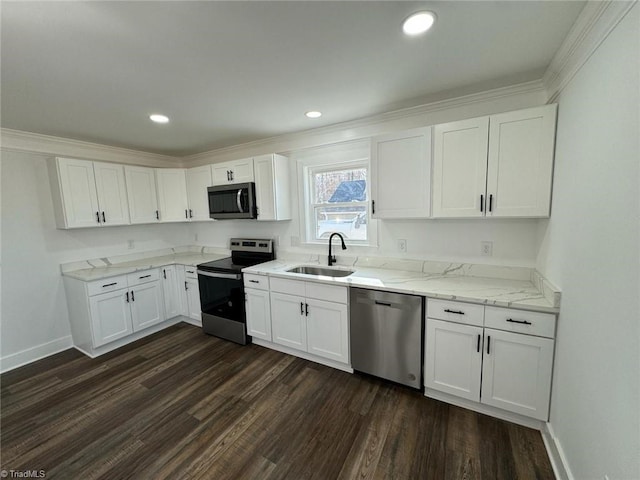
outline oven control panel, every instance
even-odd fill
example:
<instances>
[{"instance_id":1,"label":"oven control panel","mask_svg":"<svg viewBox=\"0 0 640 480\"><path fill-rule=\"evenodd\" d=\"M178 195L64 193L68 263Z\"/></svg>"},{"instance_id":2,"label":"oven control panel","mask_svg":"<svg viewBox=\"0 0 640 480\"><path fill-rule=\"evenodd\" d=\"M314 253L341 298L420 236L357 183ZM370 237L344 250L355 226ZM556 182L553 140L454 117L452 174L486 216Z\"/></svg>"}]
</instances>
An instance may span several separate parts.
<instances>
[{"instance_id":1,"label":"oven control panel","mask_svg":"<svg viewBox=\"0 0 640 480\"><path fill-rule=\"evenodd\" d=\"M231 251L240 251L253 252L272 253L273 251L273 239L250 239L232 238L230 241L230 247Z\"/></svg>"}]
</instances>

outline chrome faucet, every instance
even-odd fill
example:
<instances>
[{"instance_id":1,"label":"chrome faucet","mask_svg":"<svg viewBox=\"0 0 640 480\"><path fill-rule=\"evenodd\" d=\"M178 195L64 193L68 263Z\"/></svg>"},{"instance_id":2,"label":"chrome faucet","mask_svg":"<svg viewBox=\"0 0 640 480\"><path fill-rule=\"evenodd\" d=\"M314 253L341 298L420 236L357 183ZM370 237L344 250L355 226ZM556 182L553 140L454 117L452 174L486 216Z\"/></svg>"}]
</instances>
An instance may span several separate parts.
<instances>
[{"instance_id":1,"label":"chrome faucet","mask_svg":"<svg viewBox=\"0 0 640 480\"><path fill-rule=\"evenodd\" d=\"M335 232L330 235L329 240L329 249L328 262L328 266L332 266L336 261L336 257L332 254L332 240L335 235L336 235L340 238L341 242L341 246L343 250L346 250L347 248L344 241L344 237L339 233Z\"/></svg>"}]
</instances>

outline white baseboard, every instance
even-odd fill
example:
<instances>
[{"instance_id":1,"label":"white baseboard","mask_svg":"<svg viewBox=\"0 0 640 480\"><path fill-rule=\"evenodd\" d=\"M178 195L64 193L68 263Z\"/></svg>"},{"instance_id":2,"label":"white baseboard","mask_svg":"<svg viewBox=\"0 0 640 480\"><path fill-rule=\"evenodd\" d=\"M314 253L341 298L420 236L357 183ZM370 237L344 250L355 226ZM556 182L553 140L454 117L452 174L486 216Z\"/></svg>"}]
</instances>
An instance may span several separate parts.
<instances>
[{"instance_id":1,"label":"white baseboard","mask_svg":"<svg viewBox=\"0 0 640 480\"><path fill-rule=\"evenodd\" d=\"M183 315L179 317L182 322L193 325L197 327L202 327L202 322L203 321L194 319Z\"/></svg>"},{"instance_id":2,"label":"white baseboard","mask_svg":"<svg viewBox=\"0 0 640 480\"><path fill-rule=\"evenodd\" d=\"M555 475L558 480L575 480L572 474L560 443L555 435L551 423L546 423L544 427L541 431L543 440Z\"/></svg>"},{"instance_id":3,"label":"white baseboard","mask_svg":"<svg viewBox=\"0 0 640 480\"><path fill-rule=\"evenodd\" d=\"M52 341L5 356L0 359L0 373L4 373L14 369L68 349L73 347L73 341L71 336L67 336Z\"/></svg>"}]
</instances>

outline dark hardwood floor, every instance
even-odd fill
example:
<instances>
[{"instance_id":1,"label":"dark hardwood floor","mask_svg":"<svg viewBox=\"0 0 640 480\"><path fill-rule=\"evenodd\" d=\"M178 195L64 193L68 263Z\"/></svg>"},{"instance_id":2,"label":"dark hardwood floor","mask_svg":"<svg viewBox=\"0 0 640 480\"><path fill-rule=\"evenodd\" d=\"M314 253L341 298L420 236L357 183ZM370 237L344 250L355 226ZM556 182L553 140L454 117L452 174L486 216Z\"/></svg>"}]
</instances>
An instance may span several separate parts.
<instances>
[{"instance_id":1,"label":"dark hardwood floor","mask_svg":"<svg viewBox=\"0 0 640 480\"><path fill-rule=\"evenodd\" d=\"M359 375L352 375L254 345L243 347L205 335L196 327L180 324L145 339L93 360L72 349L1 375L1 468L7 470L45 470L46 478L69 479L323 479L552 479L553 473L539 432L432 400L413 390Z\"/></svg>"}]
</instances>

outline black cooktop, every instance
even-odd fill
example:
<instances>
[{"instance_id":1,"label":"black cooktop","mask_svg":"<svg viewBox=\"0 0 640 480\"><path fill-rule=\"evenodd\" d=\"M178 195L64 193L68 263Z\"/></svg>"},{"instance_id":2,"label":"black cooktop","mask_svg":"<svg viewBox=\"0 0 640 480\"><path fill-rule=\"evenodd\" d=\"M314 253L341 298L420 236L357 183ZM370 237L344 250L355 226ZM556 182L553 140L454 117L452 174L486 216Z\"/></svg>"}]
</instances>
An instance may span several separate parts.
<instances>
[{"instance_id":1,"label":"black cooktop","mask_svg":"<svg viewBox=\"0 0 640 480\"><path fill-rule=\"evenodd\" d=\"M244 262L238 263L238 261L234 262L233 257L229 257L221 259L201 264L200 263L197 267L202 270L214 272L230 272L239 273L243 268L267 261L270 261L262 259L254 262Z\"/></svg>"},{"instance_id":2,"label":"black cooktop","mask_svg":"<svg viewBox=\"0 0 640 480\"><path fill-rule=\"evenodd\" d=\"M275 254L272 240L254 239L241 239L233 238L230 242L232 256L198 265L198 269L213 272L223 272L240 273L243 268L270 261L275 259Z\"/></svg>"}]
</instances>

